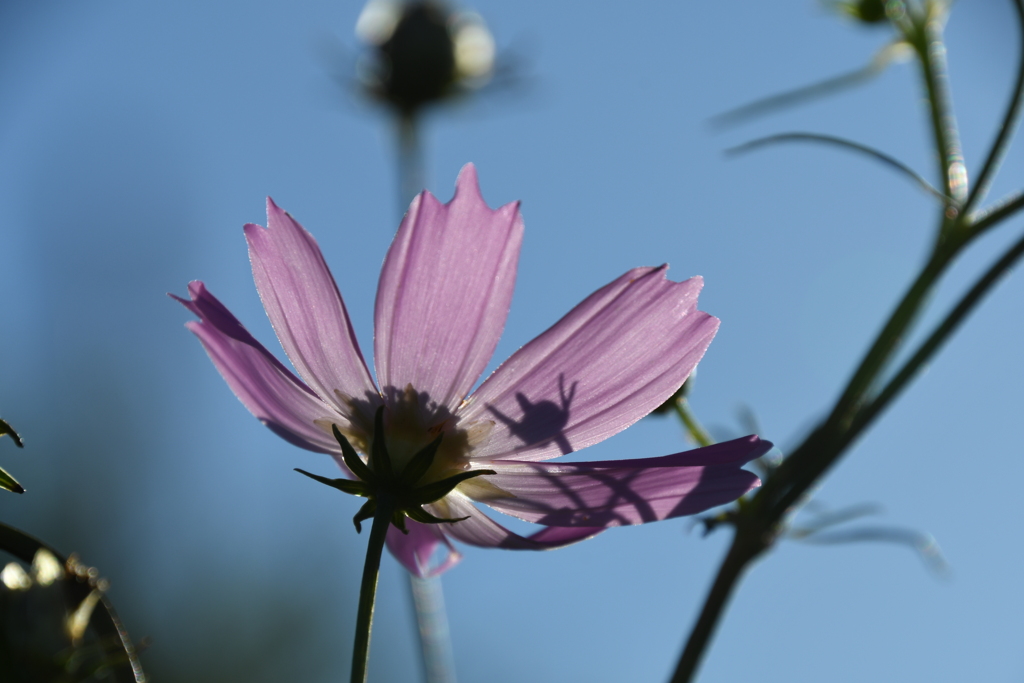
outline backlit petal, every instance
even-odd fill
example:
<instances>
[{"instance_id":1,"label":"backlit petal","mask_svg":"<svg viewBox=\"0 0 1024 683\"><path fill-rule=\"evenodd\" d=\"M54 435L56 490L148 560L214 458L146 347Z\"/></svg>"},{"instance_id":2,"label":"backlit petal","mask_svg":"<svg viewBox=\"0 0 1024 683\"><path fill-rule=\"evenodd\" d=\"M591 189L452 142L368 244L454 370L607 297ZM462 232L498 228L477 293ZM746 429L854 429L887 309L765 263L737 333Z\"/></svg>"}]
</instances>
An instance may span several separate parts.
<instances>
[{"instance_id":1,"label":"backlit petal","mask_svg":"<svg viewBox=\"0 0 1024 683\"><path fill-rule=\"evenodd\" d=\"M244 226L254 278L263 304L281 344L298 373L321 398L344 411L349 409L335 392L362 400L377 393L361 353L340 293L313 237L288 214L267 199L268 229L251 223Z\"/></svg>"},{"instance_id":2,"label":"backlit petal","mask_svg":"<svg viewBox=\"0 0 1024 683\"><path fill-rule=\"evenodd\" d=\"M518 535L491 519L460 494L454 493L444 498L443 515L450 518L468 517L468 519L444 526L444 532L457 540L472 545L517 550L546 550L558 548L587 539L601 532L604 528L570 527L546 527L528 537ZM438 515L443 506L434 506Z\"/></svg>"},{"instance_id":3,"label":"backlit petal","mask_svg":"<svg viewBox=\"0 0 1024 683\"><path fill-rule=\"evenodd\" d=\"M772 444L752 436L678 454L656 458L568 464L535 462L492 461L487 464L497 474L485 476L486 486L473 487L477 480L466 481L461 490L467 495L504 513L535 523L556 526L615 526L639 524L698 513L713 507L731 502L761 483L754 474L740 468L743 464L767 452Z\"/></svg>"},{"instance_id":4,"label":"backlit petal","mask_svg":"<svg viewBox=\"0 0 1024 683\"><path fill-rule=\"evenodd\" d=\"M196 281L189 284L190 300L173 297L202 319L186 325L200 340L217 368L241 402L262 422L280 436L300 447L333 455L339 452L339 447L333 438L313 424L316 419L327 418L345 426L344 420L322 401L262 346L216 298L206 290L202 282Z\"/></svg>"},{"instance_id":5,"label":"backlit petal","mask_svg":"<svg viewBox=\"0 0 1024 683\"><path fill-rule=\"evenodd\" d=\"M453 411L467 394L491 358L506 321L511 299L523 230L517 202L491 211L481 196L474 167L468 164L459 175L454 199L444 205L428 192L421 193L412 203L389 250L382 269L375 307L375 365L378 380L387 395L387 386L402 390L409 384L435 402Z\"/></svg>"},{"instance_id":6,"label":"backlit petal","mask_svg":"<svg viewBox=\"0 0 1024 683\"><path fill-rule=\"evenodd\" d=\"M667 399L682 384L704 354L716 331L719 320L695 308L702 281L698 276L678 284L666 279L664 268L636 268L594 293L549 329L515 353L484 382L460 414L469 423L487 419L496 423L489 440L474 452L474 459L544 460L597 443L633 424Z\"/></svg>"}]
</instances>

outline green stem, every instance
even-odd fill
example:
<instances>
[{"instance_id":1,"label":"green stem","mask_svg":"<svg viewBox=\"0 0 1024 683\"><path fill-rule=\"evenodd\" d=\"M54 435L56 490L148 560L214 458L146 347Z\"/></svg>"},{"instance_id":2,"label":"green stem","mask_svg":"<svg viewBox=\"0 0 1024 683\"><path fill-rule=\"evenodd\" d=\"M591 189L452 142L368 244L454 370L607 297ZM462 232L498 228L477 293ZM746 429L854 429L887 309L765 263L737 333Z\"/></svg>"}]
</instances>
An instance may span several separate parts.
<instances>
[{"instance_id":1,"label":"green stem","mask_svg":"<svg viewBox=\"0 0 1024 683\"><path fill-rule=\"evenodd\" d=\"M424 189L424 177L422 153L416 115L409 113L400 115L397 124L398 158L399 190L399 211L403 215L414 197Z\"/></svg>"},{"instance_id":2,"label":"green stem","mask_svg":"<svg viewBox=\"0 0 1024 683\"><path fill-rule=\"evenodd\" d=\"M930 259L897 306L828 416L783 462L748 504L740 507L733 520L737 532L689 638L672 683L682 683L691 680L733 590L750 562L772 545L787 513L844 453L852 443L893 400L1005 272L1024 255L1024 237L1000 258L973 286L923 344L871 401L869 396L942 274L971 238L1024 207L1024 197L1018 196L972 220L967 211L955 212L947 205L940 222L939 237ZM926 16L909 17L899 26L921 60L943 187L956 201L963 201L967 188L956 123L950 102L940 24L930 16L931 4L926 2ZM1015 92L1014 99L980 179L986 183L994 172L1017 113L1019 92ZM1024 33L1024 5L1015 0L1022 28Z\"/></svg>"},{"instance_id":3,"label":"green stem","mask_svg":"<svg viewBox=\"0 0 1024 683\"><path fill-rule=\"evenodd\" d=\"M963 211L966 215L984 197L1008 147L1019 117L1024 98L1024 42L1019 47L1017 77L1009 104L999 131L965 205ZM1013 0L1019 27L1024 31L1024 0Z\"/></svg>"},{"instance_id":4,"label":"green stem","mask_svg":"<svg viewBox=\"0 0 1024 683\"><path fill-rule=\"evenodd\" d=\"M781 519L815 481L823 475L842 455L847 441L844 437L850 429L872 386L898 349L939 278L951 262L958 248L942 248L934 254L902 299L858 368L843 394L824 423L781 463L774 476L767 480L752 500L754 507L776 520Z\"/></svg>"},{"instance_id":5,"label":"green stem","mask_svg":"<svg viewBox=\"0 0 1024 683\"><path fill-rule=\"evenodd\" d=\"M1014 193L992 206L969 217L971 221L971 239L976 238L986 231L1024 208L1024 190Z\"/></svg>"},{"instance_id":6,"label":"green stem","mask_svg":"<svg viewBox=\"0 0 1024 683\"><path fill-rule=\"evenodd\" d=\"M353 651L351 683L364 683L366 679L376 591L381 557L394 509L394 502L384 496L378 495L377 506L370 533L362 578Z\"/></svg>"},{"instance_id":7,"label":"green stem","mask_svg":"<svg viewBox=\"0 0 1024 683\"><path fill-rule=\"evenodd\" d=\"M715 441L703 427L692 412L686 398L678 398L673 404L677 414L683 423L687 431L697 444L702 447L713 445Z\"/></svg>"},{"instance_id":8,"label":"green stem","mask_svg":"<svg viewBox=\"0 0 1024 683\"><path fill-rule=\"evenodd\" d=\"M942 26L940 20L932 17L932 11L926 11L925 16L913 21L914 31L907 37L919 57L930 110L939 174L945 193L961 203L967 198L966 174L956 119L953 110L948 78L945 46L942 35Z\"/></svg>"},{"instance_id":9,"label":"green stem","mask_svg":"<svg viewBox=\"0 0 1024 683\"><path fill-rule=\"evenodd\" d=\"M859 415L849 431L848 439L852 440L875 419L904 388L920 369L964 321L967 316L988 292L1000 279L1024 254L1024 237L1022 237L997 261L984 274L961 299L947 316L879 394Z\"/></svg>"},{"instance_id":10,"label":"green stem","mask_svg":"<svg viewBox=\"0 0 1024 683\"><path fill-rule=\"evenodd\" d=\"M673 674L671 683L686 683L692 679L707 649L707 645L713 635L720 617L750 562L758 556L768 547L767 543L751 543L744 540L751 537L745 534L742 540L738 530L734 540L705 601L704 606L692 630L681 657Z\"/></svg>"}]
</instances>

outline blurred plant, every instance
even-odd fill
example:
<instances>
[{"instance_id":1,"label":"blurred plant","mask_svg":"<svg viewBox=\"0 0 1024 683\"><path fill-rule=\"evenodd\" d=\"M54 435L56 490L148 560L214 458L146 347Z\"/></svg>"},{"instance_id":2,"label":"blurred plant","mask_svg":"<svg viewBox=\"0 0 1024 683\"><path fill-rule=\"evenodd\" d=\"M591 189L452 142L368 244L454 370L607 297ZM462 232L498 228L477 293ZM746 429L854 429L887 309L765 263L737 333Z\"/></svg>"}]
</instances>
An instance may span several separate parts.
<instances>
[{"instance_id":1,"label":"blurred plant","mask_svg":"<svg viewBox=\"0 0 1024 683\"><path fill-rule=\"evenodd\" d=\"M399 154L399 206L403 210L415 194L425 187L419 132L420 117L427 107L462 98L486 85L494 72L496 52L494 39L479 14L454 10L443 3L434 1L370 0L361 13L356 25L356 36L369 48L357 64L357 75L366 94L385 105L394 113Z\"/></svg>"},{"instance_id":2,"label":"blurred plant","mask_svg":"<svg viewBox=\"0 0 1024 683\"><path fill-rule=\"evenodd\" d=\"M8 473L4 469L0 468L0 488L17 493L24 493L25 489ZM6 421L0 419L0 436L9 435L18 448L23 448L23 443L19 435Z\"/></svg>"},{"instance_id":3,"label":"blurred plant","mask_svg":"<svg viewBox=\"0 0 1024 683\"><path fill-rule=\"evenodd\" d=\"M880 506L872 503L863 503L832 511L819 501L810 498L813 491L809 491L801 504L792 508L789 515L782 525L781 537L814 545L836 545L857 542L880 542L901 545L914 551L934 574L943 575L948 571L948 566L935 539L928 533L887 525L862 526L839 529L835 527L881 512ZM664 416L674 412L681 422L686 438L700 446L707 446L716 443L711 431L703 427L690 407L688 399L694 387L695 370L681 388L667 401L652 412L651 416ZM744 405L739 411L739 430L727 428L712 430L716 433L724 433L718 440L730 440L745 434L764 434L753 410ZM728 526L734 523L737 512L736 508L728 508L715 514L696 518L693 525L702 527L704 537L724 525ZM771 450L752 461L751 465L762 479L769 479L784 459L778 447ZM798 524L795 519L799 513L804 513L804 520Z\"/></svg>"},{"instance_id":4,"label":"blurred plant","mask_svg":"<svg viewBox=\"0 0 1024 683\"><path fill-rule=\"evenodd\" d=\"M859 22L869 25L883 25L887 18L887 0L854 0L848 1L832 2L835 10L848 16Z\"/></svg>"},{"instance_id":5,"label":"blurred plant","mask_svg":"<svg viewBox=\"0 0 1024 683\"><path fill-rule=\"evenodd\" d=\"M759 99L736 108L721 113L711 118L710 123L717 127L725 127L741 123L749 119L817 99L863 83L879 75L891 64L912 59L914 52L906 36L895 30L890 41L877 51L865 66L818 82ZM888 20L890 16L897 17L905 12L902 1L888 2L884 0L830 0L827 4L830 9L861 24L872 27L892 27Z\"/></svg>"},{"instance_id":6,"label":"blurred plant","mask_svg":"<svg viewBox=\"0 0 1024 683\"><path fill-rule=\"evenodd\" d=\"M108 585L95 568L84 565L73 555L65 559L39 541L13 528L0 524L0 549L6 550L31 566L28 572L18 562L9 562L0 573L0 679L6 683L84 683L89 681L113 683L144 683L146 679L137 658L135 649L105 595Z\"/></svg>"},{"instance_id":7,"label":"blurred plant","mask_svg":"<svg viewBox=\"0 0 1024 683\"><path fill-rule=\"evenodd\" d=\"M980 206L1000 165L1018 121L1024 92L1024 0L1012 0L1021 37L1021 51L1013 92L997 134L974 180L970 185L949 90L943 30L950 4L941 0L887 0L884 15L897 36L895 44L908 47L919 68L927 103L938 183L933 187L903 163L858 143L830 136L801 132L776 135L746 144L741 150L788 141L816 142L864 153L910 176L918 185L924 185L939 202L934 239L926 263L895 308L827 415L792 452L778 463L766 463L764 486L717 519L735 529L732 541L691 633L671 681L677 683L692 680L734 589L750 564L786 536L811 542L846 542L854 540L888 540L912 545L937 568L943 565L929 536L903 530L882 528L856 529L838 533L825 532L836 524L863 515L865 508L820 515L805 527L791 525L793 513L805 504L818 482L891 404L1001 278L1024 256L1024 235L998 256L914 350L903 354L910 331L939 282L952 263L974 240L1024 209L1024 189L986 207ZM731 122L827 92L818 85L769 98L725 114ZM880 22L876 6L861 2L840 4L862 21ZM898 368L891 368L897 357L906 358Z\"/></svg>"},{"instance_id":8,"label":"blurred plant","mask_svg":"<svg viewBox=\"0 0 1024 683\"><path fill-rule=\"evenodd\" d=\"M357 20L356 35L371 49L358 65L358 75L365 89L371 96L384 102L406 117L416 116L423 107L466 94L486 84L494 67L496 45L482 18L476 13L452 10L441 3L432 1L404 2L393 0L370 0Z\"/></svg>"}]
</instances>

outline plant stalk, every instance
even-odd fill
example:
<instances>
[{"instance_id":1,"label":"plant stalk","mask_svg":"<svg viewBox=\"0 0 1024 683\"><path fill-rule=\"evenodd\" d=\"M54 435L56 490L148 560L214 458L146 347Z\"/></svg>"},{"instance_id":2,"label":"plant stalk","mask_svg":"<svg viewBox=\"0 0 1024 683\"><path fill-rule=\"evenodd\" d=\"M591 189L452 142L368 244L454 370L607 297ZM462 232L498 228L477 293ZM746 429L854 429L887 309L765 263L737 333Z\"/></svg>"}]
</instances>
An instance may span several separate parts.
<instances>
[{"instance_id":1,"label":"plant stalk","mask_svg":"<svg viewBox=\"0 0 1024 683\"><path fill-rule=\"evenodd\" d=\"M370 533L361 584L352 660L351 683L365 683L366 679L376 591L381 557L394 509L394 502L384 495L377 495L377 506Z\"/></svg>"}]
</instances>

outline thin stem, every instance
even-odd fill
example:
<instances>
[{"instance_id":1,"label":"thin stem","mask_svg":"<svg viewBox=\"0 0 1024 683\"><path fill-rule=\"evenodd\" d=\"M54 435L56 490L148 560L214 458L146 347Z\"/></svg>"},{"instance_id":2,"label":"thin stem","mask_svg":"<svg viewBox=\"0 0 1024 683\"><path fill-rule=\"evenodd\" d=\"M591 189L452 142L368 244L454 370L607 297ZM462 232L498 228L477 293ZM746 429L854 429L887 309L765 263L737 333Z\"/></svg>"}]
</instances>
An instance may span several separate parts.
<instances>
[{"instance_id":1,"label":"thin stem","mask_svg":"<svg viewBox=\"0 0 1024 683\"><path fill-rule=\"evenodd\" d=\"M439 576L421 578L409 574L409 584L417 618L417 633L421 648L425 680L429 683L456 683L455 669L441 580Z\"/></svg>"},{"instance_id":2,"label":"thin stem","mask_svg":"<svg viewBox=\"0 0 1024 683\"><path fill-rule=\"evenodd\" d=\"M712 445L716 442L699 422L691 410L688 402L686 398L681 397L673 402L673 406L677 414L681 420L689 434L699 446L704 447Z\"/></svg>"},{"instance_id":3,"label":"thin stem","mask_svg":"<svg viewBox=\"0 0 1024 683\"><path fill-rule=\"evenodd\" d=\"M368 659L376 592L381 556L394 509L394 502L384 495L378 495L376 499L377 505L369 537L360 591L352 663L351 683L362 683L366 681Z\"/></svg>"},{"instance_id":4,"label":"thin stem","mask_svg":"<svg viewBox=\"0 0 1024 683\"><path fill-rule=\"evenodd\" d=\"M984 274L961 299L947 316L872 402L859 415L849 431L849 436L851 440L871 423L906 386L921 368L963 322L967 316L987 293L1000 279L1024 254L1024 237L1022 237L997 261Z\"/></svg>"},{"instance_id":5,"label":"thin stem","mask_svg":"<svg viewBox=\"0 0 1024 683\"><path fill-rule=\"evenodd\" d=\"M999 203L972 217L971 230L971 237L974 238L982 234L990 228L1024 208L1024 192L1017 192Z\"/></svg>"},{"instance_id":6,"label":"thin stem","mask_svg":"<svg viewBox=\"0 0 1024 683\"><path fill-rule=\"evenodd\" d=\"M399 192L399 210L403 214L411 201L418 193L424 189L424 178L422 154L416 115L412 113L402 113L397 121Z\"/></svg>"},{"instance_id":7,"label":"thin stem","mask_svg":"<svg viewBox=\"0 0 1024 683\"><path fill-rule=\"evenodd\" d=\"M853 411L862 400L877 377L887 364L897 349L906 332L915 319L937 281L955 253L953 249L945 249L934 254L897 306L854 374L827 420L835 428L842 428L848 422ZM780 467L786 467L785 461Z\"/></svg>"},{"instance_id":8,"label":"thin stem","mask_svg":"<svg viewBox=\"0 0 1024 683\"><path fill-rule=\"evenodd\" d=\"M914 23L915 31L909 38L919 57L929 105L940 179L946 194L962 203L967 197L967 180L956 119L953 111L947 71L946 48L943 41L941 21L929 13Z\"/></svg>"},{"instance_id":9,"label":"thin stem","mask_svg":"<svg viewBox=\"0 0 1024 683\"><path fill-rule=\"evenodd\" d=\"M1024 99L1024 40L1020 44L1017 78L1008 108L1003 118L1001 127L991 148L973 189L970 193L964 207L964 213L969 213L975 204L983 199L1009 145L1012 134L1016 126ZM1022 35L1024 35L1024 0L1012 0Z\"/></svg>"},{"instance_id":10,"label":"thin stem","mask_svg":"<svg viewBox=\"0 0 1024 683\"><path fill-rule=\"evenodd\" d=\"M732 544L707 597L671 679L671 683L686 683L691 680L702 660L708 644L716 629L717 624L742 576L750 562L766 549L766 544L744 542L738 529Z\"/></svg>"},{"instance_id":11,"label":"thin stem","mask_svg":"<svg viewBox=\"0 0 1024 683\"><path fill-rule=\"evenodd\" d=\"M804 494L841 457L848 442L841 437L848 432L870 389L895 353L943 272L959 248L951 247L935 253L902 299L862 362L847 388L826 421L816 430L787 458L779 466L774 477L769 478L755 496L754 501L757 506L765 506L773 519L780 519Z\"/></svg>"}]
</instances>

